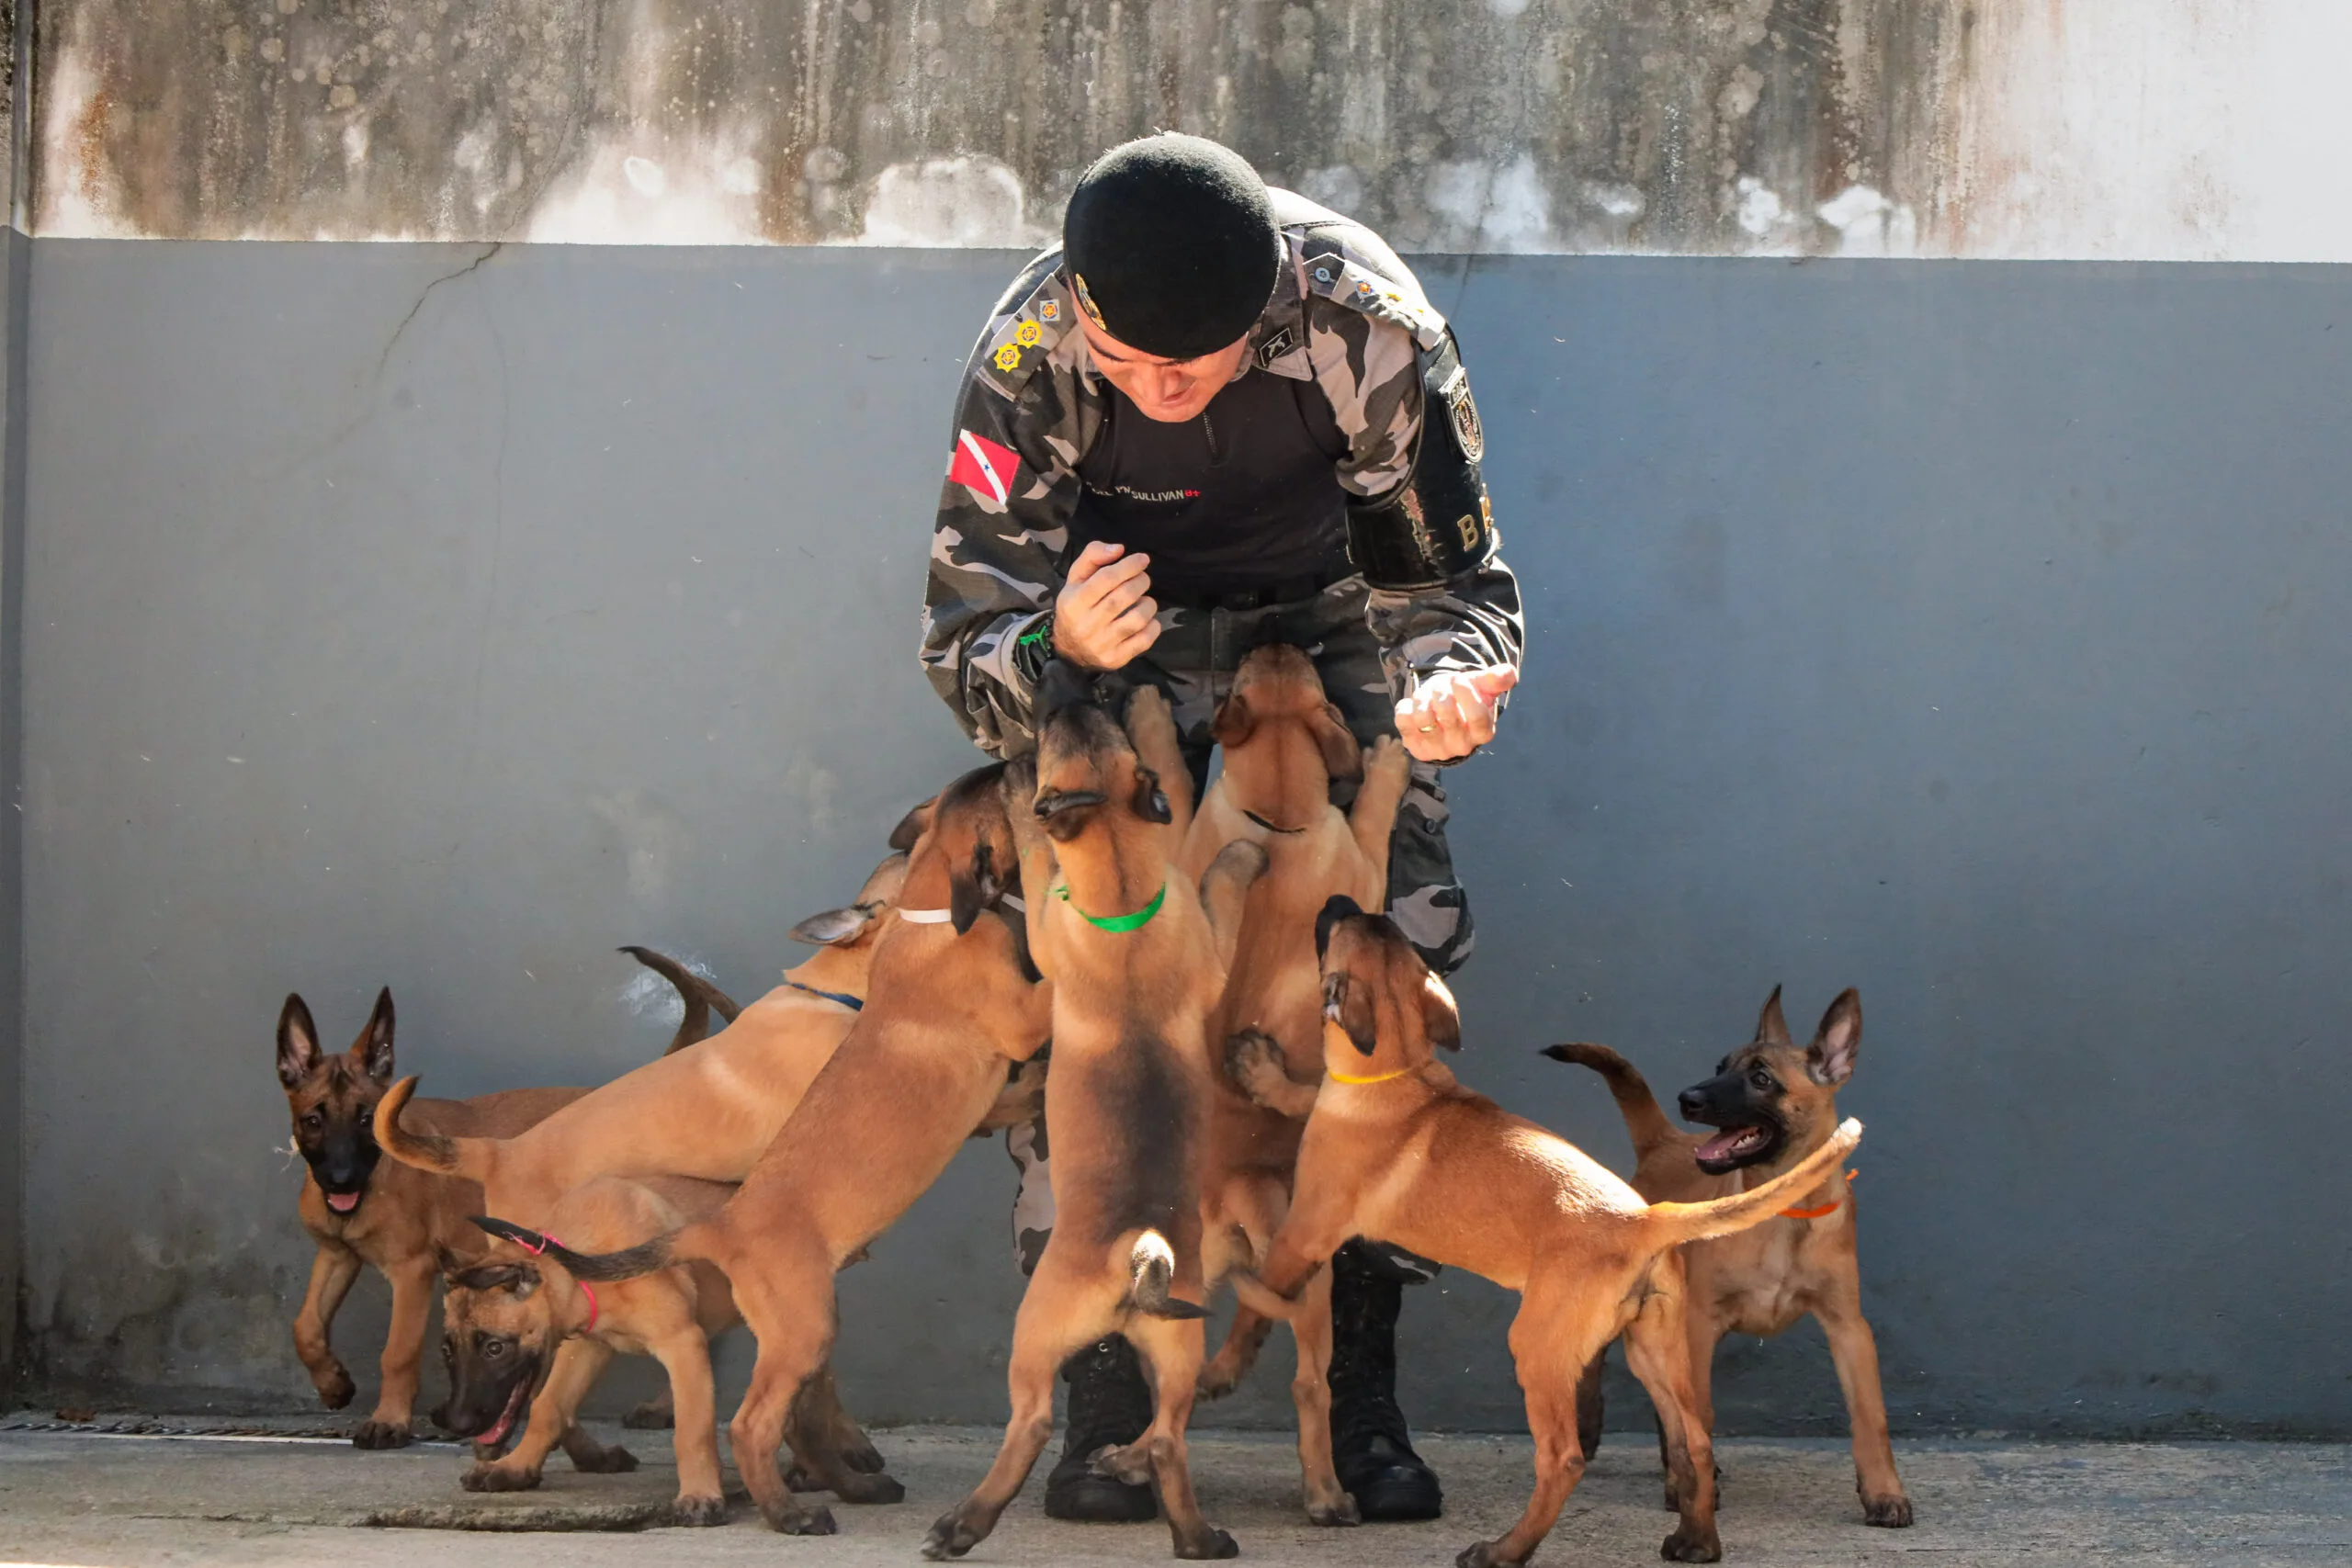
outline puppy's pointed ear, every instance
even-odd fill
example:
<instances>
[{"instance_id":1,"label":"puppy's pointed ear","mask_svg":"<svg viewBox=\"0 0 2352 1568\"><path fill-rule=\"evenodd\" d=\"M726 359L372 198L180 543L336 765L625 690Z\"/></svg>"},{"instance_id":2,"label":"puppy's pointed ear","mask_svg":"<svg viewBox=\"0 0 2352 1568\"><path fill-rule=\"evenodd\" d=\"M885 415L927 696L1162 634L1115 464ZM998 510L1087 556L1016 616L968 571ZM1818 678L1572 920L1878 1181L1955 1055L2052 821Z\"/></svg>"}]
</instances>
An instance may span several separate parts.
<instances>
[{"instance_id":1,"label":"puppy's pointed ear","mask_svg":"<svg viewBox=\"0 0 2352 1568\"><path fill-rule=\"evenodd\" d=\"M1462 1044L1460 1019L1454 998L1442 978L1433 972L1425 974L1421 999L1425 1032L1433 1047L1458 1052Z\"/></svg>"},{"instance_id":2,"label":"puppy's pointed ear","mask_svg":"<svg viewBox=\"0 0 2352 1568\"><path fill-rule=\"evenodd\" d=\"M1783 1046L1794 1044L1781 1010L1781 987L1776 985L1760 1015L1755 1038L1758 1043Z\"/></svg>"},{"instance_id":3,"label":"puppy's pointed ear","mask_svg":"<svg viewBox=\"0 0 2352 1568\"><path fill-rule=\"evenodd\" d=\"M1832 1087L1845 1083L1854 1069L1861 1026L1858 992L1850 987L1838 997L1826 1011L1806 1055L1807 1074L1815 1083Z\"/></svg>"},{"instance_id":4,"label":"puppy's pointed ear","mask_svg":"<svg viewBox=\"0 0 2352 1568\"><path fill-rule=\"evenodd\" d=\"M1363 777L1363 764L1362 751L1337 705L1327 701L1319 711L1310 718L1309 725L1329 775L1335 779L1354 780Z\"/></svg>"},{"instance_id":5,"label":"puppy's pointed ear","mask_svg":"<svg viewBox=\"0 0 2352 1568\"><path fill-rule=\"evenodd\" d=\"M1076 837L1092 819L1095 810L1105 803L1106 797L1096 791L1070 790L1039 793L1035 800L1034 813L1042 823L1048 836L1058 842L1065 842Z\"/></svg>"},{"instance_id":6,"label":"puppy's pointed ear","mask_svg":"<svg viewBox=\"0 0 2352 1568\"><path fill-rule=\"evenodd\" d=\"M1229 749L1246 742L1254 730L1255 717L1246 699L1238 692L1228 695L1216 711L1212 721L1211 737L1216 743Z\"/></svg>"},{"instance_id":7,"label":"puppy's pointed ear","mask_svg":"<svg viewBox=\"0 0 2352 1568\"><path fill-rule=\"evenodd\" d=\"M360 1059L368 1077L380 1085L389 1085L394 1078L394 1039L395 1021L393 1002L388 987L380 990L367 1027L354 1045L352 1054Z\"/></svg>"},{"instance_id":8,"label":"puppy's pointed ear","mask_svg":"<svg viewBox=\"0 0 2352 1568\"><path fill-rule=\"evenodd\" d=\"M933 796L910 808L893 829L888 839L888 845L891 850L901 852L910 852L916 841L931 824L937 798Z\"/></svg>"},{"instance_id":9,"label":"puppy's pointed ear","mask_svg":"<svg viewBox=\"0 0 2352 1568\"><path fill-rule=\"evenodd\" d=\"M1132 807L1133 813L1141 819L1159 824L1172 823L1172 811L1156 771L1139 765L1136 770L1136 785Z\"/></svg>"},{"instance_id":10,"label":"puppy's pointed ear","mask_svg":"<svg viewBox=\"0 0 2352 1568\"><path fill-rule=\"evenodd\" d=\"M837 945L853 941L866 931L876 917L877 911L866 906L854 905L812 915L797 923L788 933L792 940L816 945Z\"/></svg>"},{"instance_id":11,"label":"puppy's pointed ear","mask_svg":"<svg viewBox=\"0 0 2352 1568\"><path fill-rule=\"evenodd\" d=\"M958 936L967 933L982 911L994 906L1005 888L1008 870L1017 876L1017 868L1001 867L994 847L986 838L977 838L971 857L950 871L950 908L952 927Z\"/></svg>"},{"instance_id":12,"label":"puppy's pointed ear","mask_svg":"<svg viewBox=\"0 0 2352 1568\"><path fill-rule=\"evenodd\" d=\"M452 1280L467 1268L467 1259L443 1244L436 1242L434 1247L436 1270L442 1275L445 1280Z\"/></svg>"},{"instance_id":13,"label":"puppy's pointed ear","mask_svg":"<svg viewBox=\"0 0 2352 1568\"><path fill-rule=\"evenodd\" d=\"M316 1027L307 1005L298 994L289 994L283 1004L277 1032L276 1064L282 1086L289 1091L298 1087L320 1064L322 1055L318 1044Z\"/></svg>"}]
</instances>

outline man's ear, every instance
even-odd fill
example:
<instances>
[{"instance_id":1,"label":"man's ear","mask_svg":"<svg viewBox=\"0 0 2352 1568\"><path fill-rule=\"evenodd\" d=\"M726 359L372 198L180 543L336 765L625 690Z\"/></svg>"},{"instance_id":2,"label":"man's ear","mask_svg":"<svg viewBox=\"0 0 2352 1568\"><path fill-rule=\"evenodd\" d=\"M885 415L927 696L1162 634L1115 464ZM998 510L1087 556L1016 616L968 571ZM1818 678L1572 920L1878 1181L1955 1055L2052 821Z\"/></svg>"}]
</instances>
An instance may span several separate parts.
<instances>
[{"instance_id":1,"label":"man's ear","mask_svg":"<svg viewBox=\"0 0 2352 1568\"><path fill-rule=\"evenodd\" d=\"M1319 711L1309 719L1309 727L1320 750L1329 774L1335 779L1353 780L1362 778L1363 766L1362 752L1337 706L1327 701Z\"/></svg>"},{"instance_id":2,"label":"man's ear","mask_svg":"<svg viewBox=\"0 0 2352 1568\"><path fill-rule=\"evenodd\" d=\"M1159 824L1169 824L1173 821L1171 809L1156 771L1138 765L1136 770L1136 786L1131 808L1138 818Z\"/></svg>"},{"instance_id":3,"label":"man's ear","mask_svg":"<svg viewBox=\"0 0 2352 1568\"><path fill-rule=\"evenodd\" d=\"M1008 872L1017 876L1017 868L1000 867L994 846L985 838L977 836L970 860L956 864L950 872L950 908L952 927L959 936L967 933L982 911L994 905L1006 886Z\"/></svg>"},{"instance_id":4,"label":"man's ear","mask_svg":"<svg viewBox=\"0 0 2352 1568\"><path fill-rule=\"evenodd\" d=\"M1245 698L1238 692L1228 695L1216 711L1212 721L1211 737L1216 743L1229 749L1246 742L1254 730L1255 718Z\"/></svg>"},{"instance_id":5,"label":"man's ear","mask_svg":"<svg viewBox=\"0 0 2352 1568\"><path fill-rule=\"evenodd\" d=\"M317 1041L316 1027L307 1005L298 994L289 994L283 1004L277 1032L276 1063L282 1087L290 1091L299 1086L319 1065L322 1057Z\"/></svg>"},{"instance_id":6,"label":"man's ear","mask_svg":"<svg viewBox=\"0 0 2352 1568\"><path fill-rule=\"evenodd\" d=\"M1448 987L1433 971L1425 975L1421 999L1425 1032L1432 1046L1451 1051L1460 1051L1462 1043L1458 1007Z\"/></svg>"},{"instance_id":7,"label":"man's ear","mask_svg":"<svg viewBox=\"0 0 2352 1568\"><path fill-rule=\"evenodd\" d=\"M1793 1043L1781 1010L1781 987L1776 985L1760 1015L1755 1038L1758 1043L1790 1047Z\"/></svg>"},{"instance_id":8,"label":"man's ear","mask_svg":"<svg viewBox=\"0 0 2352 1568\"><path fill-rule=\"evenodd\" d=\"M1847 1082L1854 1068L1861 1027L1858 991L1849 988L1840 994L1829 1007L1806 1054L1807 1074L1816 1084L1832 1087Z\"/></svg>"},{"instance_id":9,"label":"man's ear","mask_svg":"<svg viewBox=\"0 0 2352 1568\"><path fill-rule=\"evenodd\" d=\"M934 796L911 807L893 829L888 839L888 845L891 850L902 852L910 852L921 834L930 827L938 797Z\"/></svg>"},{"instance_id":10,"label":"man's ear","mask_svg":"<svg viewBox=\"0 0 2352 1568\"><path fill-rule=\"evenodd\" d=\"M792 940L817 945L837 945L853 941L868 929L876 912L868 907L854 905L812 915L797 923L788 933Z\"/></svg>"},{"instance_id":11,"label":"man's ear","mask_svg":"<svg viewBox=\"0 0 2352 1568\"><path fill-rule=\"evenodd\" d=\"M1372 1056L1377 1046L1377 1031L1374 1003L1369 987L1358 983L1343 971L1326 976L1324 985L1324 1017L1340 1024L1354 1047L1363 1055Z\"/></svg>"},{"instance_id":12,"label":"man's ear","mask_svg":"<svg viewBox=\"0 0 2352 1568\"><path fill-rule=\"evenodd\" d=\"M388 1085L394 1079L394 1007L389 987L380 990L368 1024L353 1046L353 1054L361 1059L368 1076L380 1085Z\"/></svg>"}]
</instances>

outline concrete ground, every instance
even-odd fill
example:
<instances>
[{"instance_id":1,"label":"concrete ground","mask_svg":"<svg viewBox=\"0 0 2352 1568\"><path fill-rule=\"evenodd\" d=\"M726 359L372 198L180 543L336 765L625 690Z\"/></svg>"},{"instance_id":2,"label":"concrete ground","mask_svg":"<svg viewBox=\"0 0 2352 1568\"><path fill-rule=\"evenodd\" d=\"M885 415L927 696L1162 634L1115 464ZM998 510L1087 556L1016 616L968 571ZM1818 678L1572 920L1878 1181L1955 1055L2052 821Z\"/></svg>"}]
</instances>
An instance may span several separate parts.
<instances>
[{"instance_id":1,"label":"concrete ground","mask_svg":"<svg viewBox=\"0 0 2352 1568\"><path fill-rule=\"evenodd\" d=\"M559 1456L537 1493L478 1497L457 1488L462 1451L440 1442L375 1454L277 1422L272 1436L149 1437L27 1429L45 1417L0 1420L0 1565L330 1564L342 1568L425 1562L598 1568L605 1564L913 1564L926 1526L982 1474L997 1434L971 1428L906 1428L876 1435L910 1497L897 1507L837 1507L839 1536L795 1540L769 1533L745 1504L723 1529L647 1529L675 1485L668 1434L609 1431L644 1461L633 1475L579 1476ZM2248 1442L2109 1445L1964 1441L1905 1442L1898 1454L1919 1522L1904 1532L1862 1527L1842 1443L1734 1440L1724 1445L1725 1560L1752 1568L1931 1561L1957 1568L2130 1558L2139 1564L2312 1565L2352 1562L2352 1448ZM1448 1486L1448 1517L1430 1525L1317 1530L1296 1509L1294 1457L1281 1435L1203 1432L1193 1439L1195 1479L1211 1517L1235 1533L1245 1559L1346 1568L1446 1564L1473 1538L1498 1532L1524 1502L1531 1447L1521 1438L1430 1437L1423 1446ZM1667 1529L1652 1445L1634 1434L1613 1434L1536 1561L1543 1564L1654 1562ZM1039 1475L971 1562L1046 1565L1169 1561L1164 1529L1059 1526L1038 1512Z\"/></svg>"}]
</instances>

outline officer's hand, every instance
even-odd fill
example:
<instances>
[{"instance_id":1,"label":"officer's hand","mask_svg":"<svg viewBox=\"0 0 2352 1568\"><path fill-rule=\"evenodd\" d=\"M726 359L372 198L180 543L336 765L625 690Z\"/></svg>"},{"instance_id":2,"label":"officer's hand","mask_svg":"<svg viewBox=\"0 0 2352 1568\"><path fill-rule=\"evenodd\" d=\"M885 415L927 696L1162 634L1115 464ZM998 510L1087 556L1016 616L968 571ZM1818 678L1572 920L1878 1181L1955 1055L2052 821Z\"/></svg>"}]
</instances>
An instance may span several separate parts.
<instances>
[{"instance_id":1,"label":"officer's hand","mask_svg":"<svg viewBox=\"0 0 2352 1568\"><path fill-rule=\"evenodd\" d=\"M1156 602L1148 596L1148 554L1126 555L1123 546L1098 541L1084 546L1056 601L1053 639L1058 656L1092 670L1118 670L1149 649L1159 636Z\"/></svg>"},{"instance_id":2,"label":"officer's hand","mask_svg":"<svg viewBox=\"0 0 2352 1568\"><path fill-rule=\"evenodd\" d=\"M1495 736L1497 704L1517 683L1517 671L1506 666L1476 671L1442 672L1424 681L1413 695L1396 705L1395 717L1399 736L1408 752L1417 760L1432 762L1450 761L1465 756Z\"/></svg>"}]
</instances>

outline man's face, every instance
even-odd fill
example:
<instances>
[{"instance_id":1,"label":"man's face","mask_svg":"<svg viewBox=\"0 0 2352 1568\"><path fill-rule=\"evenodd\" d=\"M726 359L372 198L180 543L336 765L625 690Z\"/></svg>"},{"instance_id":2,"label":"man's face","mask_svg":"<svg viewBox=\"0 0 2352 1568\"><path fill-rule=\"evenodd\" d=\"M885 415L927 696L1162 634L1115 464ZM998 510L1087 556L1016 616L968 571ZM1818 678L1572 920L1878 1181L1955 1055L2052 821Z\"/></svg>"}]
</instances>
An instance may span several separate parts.
<instances>
[{"instance_id":1,"label":"man's face","mask_svg":"<svg viewBox=\"0 0 2352 1568\"><path fill-rule=\"evenodd\" d=\"M1081 313L1080 320L1097 368L1149 419L1163 423L1182 423L1201 413L1218 392L1233 379L1249 347L1247 334L1226 348L1194 359L1177 361L1148 355L1121 343Z\"/></svg>"}]
</instances>

